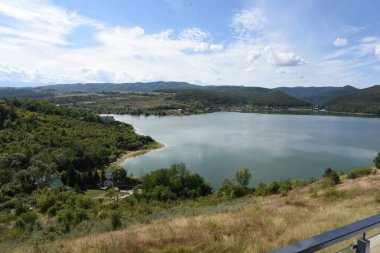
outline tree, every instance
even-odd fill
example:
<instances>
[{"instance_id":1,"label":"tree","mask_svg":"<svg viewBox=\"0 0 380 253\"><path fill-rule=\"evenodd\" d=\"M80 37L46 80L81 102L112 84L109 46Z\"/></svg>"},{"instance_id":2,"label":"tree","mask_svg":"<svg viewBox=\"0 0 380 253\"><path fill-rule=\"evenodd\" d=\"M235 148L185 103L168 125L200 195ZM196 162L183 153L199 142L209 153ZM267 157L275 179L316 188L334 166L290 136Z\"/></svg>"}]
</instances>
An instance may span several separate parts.
<instances>
[{"instance_id":1,"label":"tree","mask_svg":"<svg viewBox=\"0 0 380 253\"><path fill-rule=\"evenodd\" d=\"M118 193L114 187L113 187L109 189L108 189L105 194L105 196L110 198L110 202L112 199L112 197L116 196L117 198L117 203L118 201Z\"/></svg>"},{"instance_id":2,"label":"tree","mask_svg":"<svg viewBox=\"0 0 380 253\"><path fill-rule=\"evenodd\" d=\"M380 169L380 151L377 156L377 157L374 158L374 163L376 168L379 169Z\"/></svg>"},{"instance_id":3,"label":"tree","mask_svg":"<svg viewBox=\"0 0 380 253\"><path fill-rule=\"evenodd\" d=\"M112 180L115 186L120 187L126 186L125 185L127 177L127 172L124 168L120 166L117 166L113 168L112 173Z\"/></svg>"},{"instance_id":4,"label":"tree","mask_svg":"<svg viewBox=\"0 0 380 253\"><path fill-rule=\"evenodd\" d=\"M247 187L249 184L249 180L250 182L251 175L248 168L244 168L240 170L239 170L236 172L234 177L237 182L240 186Z\"/></svg>"}]
</instances>

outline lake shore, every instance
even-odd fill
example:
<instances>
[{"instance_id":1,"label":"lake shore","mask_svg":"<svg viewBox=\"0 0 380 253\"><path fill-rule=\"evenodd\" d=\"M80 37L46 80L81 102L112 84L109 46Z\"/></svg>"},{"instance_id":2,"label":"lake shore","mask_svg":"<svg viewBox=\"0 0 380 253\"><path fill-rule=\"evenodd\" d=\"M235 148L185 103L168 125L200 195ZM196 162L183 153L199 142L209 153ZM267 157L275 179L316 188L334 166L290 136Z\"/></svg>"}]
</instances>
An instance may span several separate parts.
<instances>
[{"instance_id":1,"label":"lake shore","mask_svg":"<svg viewBox=\"0 0 380 253\"><path fill-rule=\"evenodd\" d=\"M133 151L128 151L120 155L120 156L116 161L112 163L110 167L112 167L112 165L116 166L120 166L130 158L136 157L136 156L140 155L153 151L158 151L166 148L168 146L164 143L156 141L151 147L139 150Z\"/></svg>"}]
</instances>

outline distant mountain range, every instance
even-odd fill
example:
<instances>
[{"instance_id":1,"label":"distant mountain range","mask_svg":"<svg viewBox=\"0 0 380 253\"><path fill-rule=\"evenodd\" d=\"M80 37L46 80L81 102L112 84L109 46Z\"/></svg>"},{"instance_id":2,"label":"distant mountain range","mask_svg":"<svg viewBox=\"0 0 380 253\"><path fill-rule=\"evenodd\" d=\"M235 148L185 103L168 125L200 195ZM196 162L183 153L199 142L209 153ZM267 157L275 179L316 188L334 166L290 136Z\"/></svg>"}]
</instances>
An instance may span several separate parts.
<instances>
[{"instance_id":1,"label":"distant mountain range","mask_svg":"<svg viewBox=\"0 0 380 253\"><path fill-rule=\"evenodd\" d=\"M182 82L161 82L139 83L88 83L48 85L36 87L22 88L0 88L0 98L33 98L52 97L58 92L144 92L157 91L176 92L175 99L186 101L198 101L205 105L216 105L220 104L241 105L245 103L261 105L296 106L303 106L312 105L322 107L332 111L340 112L361 113L380 114L380 86L375 86L364 89L358 89L352 86L336 87L281 87L274 89L270 89L255 87L233 86L203 86Z\"/></svg>"},{"instance_id":2,"label":"distant mountain range","mask_svg":"<svg viewBox=\"0 0 380 253\"><path fill-rule=\"evenodd\" d=\"M67 84L59 84L43 86L39 87L39 89L50 89L59 91L70 92L104 92L102 91L117 92L127 91L136 92L146 92L159 90L172 89L191 89L201 87L197 85L191 84L184 82L166 82L161 81L157 82L141 83L142 82L134 83L122 83L118 84L112 83L89 83Z\"/></svg>"}]
</instances>

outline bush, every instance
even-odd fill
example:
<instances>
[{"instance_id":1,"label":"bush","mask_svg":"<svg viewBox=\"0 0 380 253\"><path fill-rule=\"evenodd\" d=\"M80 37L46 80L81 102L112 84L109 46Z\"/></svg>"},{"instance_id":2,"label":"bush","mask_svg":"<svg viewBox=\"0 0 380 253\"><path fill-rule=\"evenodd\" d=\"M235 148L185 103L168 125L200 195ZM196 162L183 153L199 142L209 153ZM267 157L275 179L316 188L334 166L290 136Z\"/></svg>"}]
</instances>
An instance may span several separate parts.
<instances>
[{"instance_id":1,"label":"bush","mask_svg":"<svg viewBox=\"0 0 380 253\"><path fill-rule=\"evenodd\" d=\"M309 189L309 192L310 198L317 198L318 196L318 194L316 190L312 187Z\"/></svg>"},{"instance_id":2,"label":"bush","mask_svg":"<svg viewBox=\"0 0 380 253\"><path fill-rule=\"evenodd\" d=\"M112 228L115 229L120 228L122 224L121 222L121 218L119 213L117 212L112 212L111 215L110 219Z\"/></svg>"},{"instance_id":3,"label":"bush","mask_svg":"<svg viewBox=\"0 0 380 253\"><path fill-rule=\"evenodd\" d=\"M333 201L338 199L342 199L346 197L347 196L346 192L341 190L340 190L333 189L329 190L324 193L324 197L326 200Z\"/></svg>"},{"instance_id":4,"label":"bush","mask_svg":"<svg viewBox=\"0 0 380 253\"><path fill-rule=\"evenodd\" d=\"M324 174L323 177L325 178L324 183L323 181L324 186L328 187L329 186L333 186L339 184L341 180L340 179L339 175L334 171L330 168L329 168L327 169L326 169Z\"/></svg>"},{"instance_id":5,"label":"bush","mask_svg":"<svg viewBox=\"0 0 380 253\"><path fill-rule=\"evenodd\" d=\"M376 168L379 169L380 169L380 151L378 154L374 159L374 163Z\"/></svg>"},{"instance_id":6,"label":"bush","mask_svg":"<svg viewBox=\"0 0 380 253\"><path fill-rule=\"evenodd\" d=\"M143 196L153 199L161 201L180 199L195 198L208 195L212 193L212 188L204 180L199 174L191 174L186 168L185 164L174 164L169 168L156 170L149 173L143 177Z\"/></svg>"},{"instance_id":7,"label":"bush","mask_svg":"<svg viewBox=\"0 0 380 253\"><path fill-rule=\"evenodd\" d=\"M369 175L373 173L373 170L370 168L358 168L354 169L348 173L347 178L352 179L353 179Z\"/></svg>"}]
</instances>

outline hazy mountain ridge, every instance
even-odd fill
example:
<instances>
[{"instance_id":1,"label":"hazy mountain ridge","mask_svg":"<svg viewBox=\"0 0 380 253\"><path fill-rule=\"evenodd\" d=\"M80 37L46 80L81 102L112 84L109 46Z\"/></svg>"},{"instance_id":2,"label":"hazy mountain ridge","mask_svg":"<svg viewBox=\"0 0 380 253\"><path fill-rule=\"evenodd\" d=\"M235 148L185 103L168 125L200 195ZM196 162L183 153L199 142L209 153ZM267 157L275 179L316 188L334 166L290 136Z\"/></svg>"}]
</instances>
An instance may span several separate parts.
<instances>
[{"instance_id":1,"label":"hazy mountain ridge","mask_svg":"<svg viewBox=\"0 0 380 253\"><path fill-rule=\"evenodd\" d=\"M58 91L69 92L102 92L106 91L113 92L129 91L134 92L146 92L159 90L166 89L181 89L198 88L202 86L195 85L185 82L169 82L159 81L157 82L152 82L144 83L140 82L134 83L89 83L65 84L61 84L42 86L37 89L53 89Z\"/></svg>"}]
</instances>

